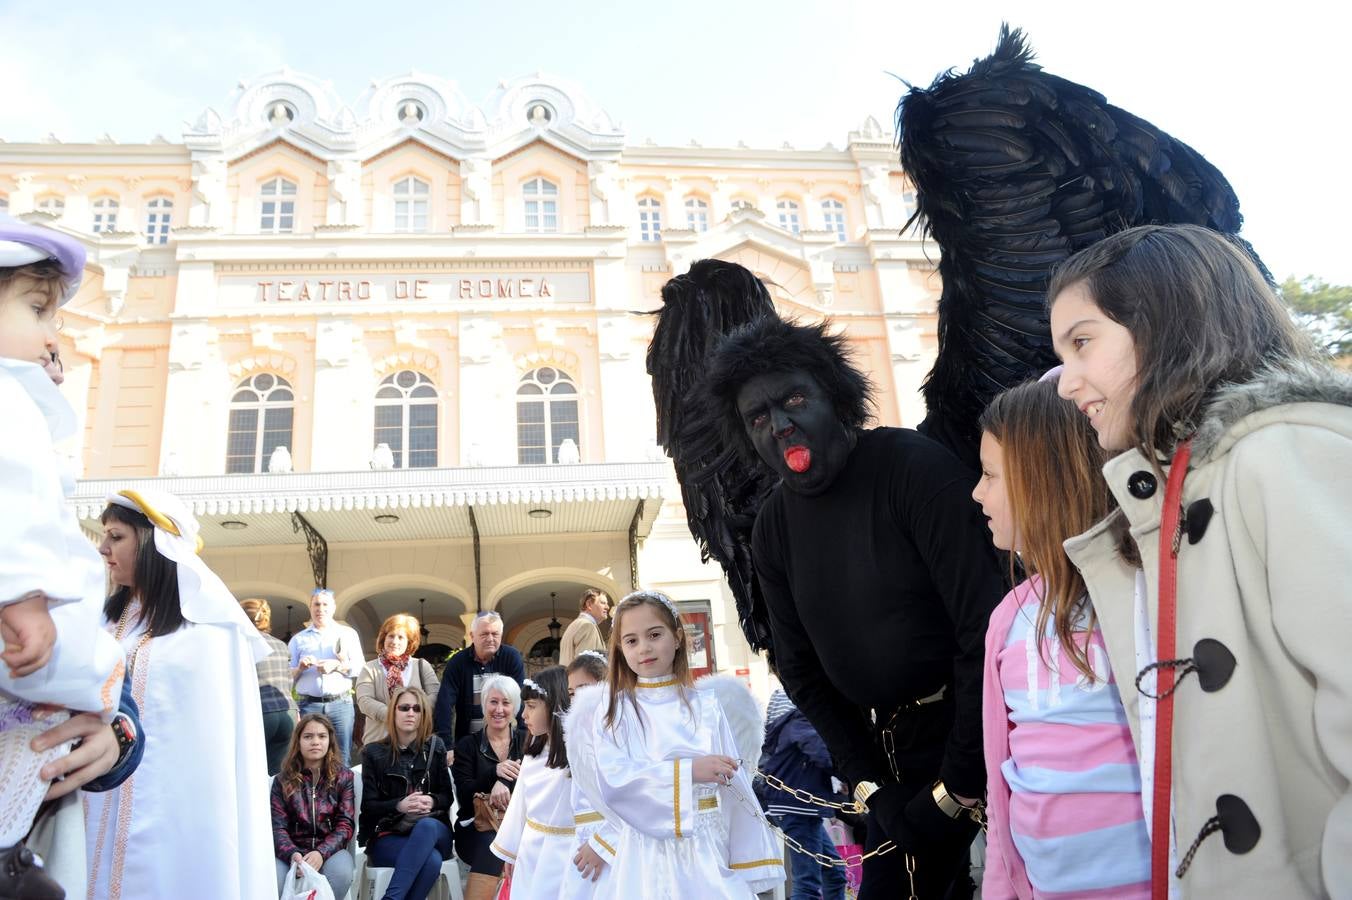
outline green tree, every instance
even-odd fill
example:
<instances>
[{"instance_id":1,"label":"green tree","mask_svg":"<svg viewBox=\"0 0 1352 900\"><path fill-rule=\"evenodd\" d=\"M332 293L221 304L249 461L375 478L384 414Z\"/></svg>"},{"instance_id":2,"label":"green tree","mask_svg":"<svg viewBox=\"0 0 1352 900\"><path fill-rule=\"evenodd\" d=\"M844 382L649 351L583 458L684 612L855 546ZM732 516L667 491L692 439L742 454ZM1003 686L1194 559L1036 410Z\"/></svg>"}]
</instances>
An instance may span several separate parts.
<instances>
[{"instance_id":1,"label":"green tree","mask_svg":"<svg viewBox=\"0 0 1352 900\"><path fill-rule=\"evenodd\" d=\"M1297 322L1309 332L1321 348L1332 357L1341 357L1352 353L1352 285L1331 285L1311 275L1299 280L1292 276L1286 279L1280 287L1281 296Z\"/></svg>"}]
</instances>

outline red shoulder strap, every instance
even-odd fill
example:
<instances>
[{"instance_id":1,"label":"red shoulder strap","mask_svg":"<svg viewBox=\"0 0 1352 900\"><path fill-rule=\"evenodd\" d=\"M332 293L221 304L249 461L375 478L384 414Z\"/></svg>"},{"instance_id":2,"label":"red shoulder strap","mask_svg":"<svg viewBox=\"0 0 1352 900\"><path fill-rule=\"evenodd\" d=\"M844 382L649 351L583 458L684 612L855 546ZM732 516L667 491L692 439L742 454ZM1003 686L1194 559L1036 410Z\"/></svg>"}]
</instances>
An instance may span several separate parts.
<instances>
[{"instance_id":1,"label":"red shoulder strap","mask_svg":"<svg viewBox=\"0 0 1352 900\"><path fill-rule=\"evenodd\" d=\"M1157 667L1155 744L1151 850L1152 900L1168 900L1171 806L1172 746L1174 668L1170 666ZM1190 439L1179 446L1172 459L1163 504L1159 543L1159 587L1156 661L1173 660L1176 652L1176 584L1182 493L1191 451Z\"/></svg>"}]
</instances>

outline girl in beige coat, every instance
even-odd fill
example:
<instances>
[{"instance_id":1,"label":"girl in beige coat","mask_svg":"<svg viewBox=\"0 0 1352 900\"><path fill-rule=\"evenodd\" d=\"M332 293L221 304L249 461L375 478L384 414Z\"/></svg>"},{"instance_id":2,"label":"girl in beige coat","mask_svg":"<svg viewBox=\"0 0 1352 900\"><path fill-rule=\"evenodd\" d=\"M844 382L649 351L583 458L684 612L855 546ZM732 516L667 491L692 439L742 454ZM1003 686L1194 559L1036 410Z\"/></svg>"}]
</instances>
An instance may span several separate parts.
<instances>
[{"instance_id":1,"label":"girl in beige coat","mask_svg":"<svg viewBox=\"0 0 1352 900\"><path fill-rule=\"evenodd\" d=\"M357 678L355 689L357 707L364 716L363 746L385 739L388 734L385 723L391 687L417 687L430 697L436 696L440 683L431 664L426 660L413 657L420 645L421 632L419 620L408 614L396 614L385 620L378 633L376 644L378 657L365 665Z\"/></svg>"},{"instance_id":2,"label":"girl in beige coat","mask_svg":"<svg viewBox=\"0 0 1352 900\"><path fill-rule=\"evenodd\" d=\"M1120 452L1102 470L1122 509L1066 545L1093 597L1141 760L1148 821L1157 780L1168 808L1155 811L1155 897L1250 898L1352 897L1352 440L1352 378L1317 361L1247 253L1216 233L1193 226L1145 226L1115 234L1066 261L1049 288L1052 337L1065 366L1059 390L1088 416L1104 448ZM1161 575L1176 568L1176 639L1167 646L1168 617L1161 614ZM1164 503L1169 490L1181 490L1178 505Z\"/></svg>"}]
</instances>

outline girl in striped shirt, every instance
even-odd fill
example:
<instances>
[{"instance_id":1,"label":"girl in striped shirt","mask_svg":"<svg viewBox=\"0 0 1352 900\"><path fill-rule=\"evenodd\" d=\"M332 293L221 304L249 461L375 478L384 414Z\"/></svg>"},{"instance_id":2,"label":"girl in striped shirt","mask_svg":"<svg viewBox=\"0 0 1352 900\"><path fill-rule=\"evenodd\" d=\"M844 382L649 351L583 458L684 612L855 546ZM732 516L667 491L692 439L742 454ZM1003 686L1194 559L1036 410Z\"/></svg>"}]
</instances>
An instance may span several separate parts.
<instances>
[{"instance_id":1,"label":"girl in striped shirt","mask_svg":"<svg viewBox=\"0 0 1352 900\"><path fill-rule=\"evenodd\" d=\"M1028 577L1013 589L992 614L987 635L983 703L984 750L988 777L988 851L982 892L986 900L1046 898L1147 898L1150 886L1149 839L1143 815L1137 759L1118 690L1084 582L1063 551L1062 541L1088 529L1109 512L1110 494L1099 473L1103 455L1087 419L1057 394L1054 379L1013 388L996 397L982 417L981 478L973 494L985 514L996 547L1019 554Z\"/></svg>"}]
</instances>

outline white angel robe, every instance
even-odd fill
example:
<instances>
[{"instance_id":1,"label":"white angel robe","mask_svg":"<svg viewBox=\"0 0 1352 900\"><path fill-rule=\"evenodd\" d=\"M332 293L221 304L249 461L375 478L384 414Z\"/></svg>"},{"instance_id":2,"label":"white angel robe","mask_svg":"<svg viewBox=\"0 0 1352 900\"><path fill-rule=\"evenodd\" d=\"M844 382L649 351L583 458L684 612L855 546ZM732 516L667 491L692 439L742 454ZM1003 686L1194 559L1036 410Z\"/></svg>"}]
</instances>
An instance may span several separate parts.
<instances>
[{"instance_id":1,"label":"white angel robe","mask_svg":"<svg viewBox=\"0 0 1352 900\"><path fill-rule=\"evenodd\" d=\"M681 898L748 900L784 881L781 847L761 818L744 765L727 786L693 783L692 759L713 753L739 758L731 730L713 690L687 689L688 709L673 678L640 678L636 696L644 717L641 725L627 700L617 704L620 716L613 731L604 725L605 699L601 697L590 720L600 798L591 798L620 831L611 870L594 895L601 900L642 897L646 900L677 900Z\"/></svg>"},{"instance_id":2,"label":"white angel robe","mask_svg":"<svg viewBox=\"0 0 1352 900\"><path fill-rule=\"evenodd\" d=\"M143 629L131 628L120 640L127 653L133 695L139 706L146 743L143 759L133 775L112 792L84 794L89 880L88 900L237 900L278 897L267 790L268 780L253 639L239 624L251 627L241 613L238 621L222 612L217 622L189 622L171 634L141 643Z\"/></svg>"},{"instance_id":3,"label":"white angel robe","mask_svg":"<svg viewBox=\"0 0 1352 900\"><path fill-rule=\"evenodd\" d=\"M7 511L0 521L0 607L41 591L58 634L48 664L25 677L11 677L7 666L0 665L0 757L0 847L11 846L27 832L48 786L37 777L42 765L69 752L69 746L60 746L38 755L29 748L31 738L64 720L67 713L32 710L32 704L47 704L78 712L94 712L110 722L119 705L124 665L121 647L101 628L105 581L103 562L64 500L76 487L72 474L60 462L54 445L76 432L75 413L40 365L0 357L0 409L5 413L5 428L0 429L0 507Z\"/></svg>"},{"instance_id":4,"label":"white angel robe","mask_svg":"<svg viewBox=\"0 0 1352 900\"><path fill-rule=\"evenodd\" d=\"M615 860L615 847L618 842L618 828L592 806L577 779L571 778L572 768L570 768L571 794L574 822L576 829L571 854L576 853L585 843L606 863L596 881L583 876L572 862L572 855L563 877L559 900L591 900L609 875Z\"/></svg>"},{"instance_id":5,"label":"white angel robe","mask_svg":"<svg viewBox=\"0 0 1352 900\"><path fill-rule=\"evenodd\" d=\"M509 805L490 848L495 855L514 866L511 887L511 900L557 900L565 868L572 866L572 857L575 851L575 829L568 769L547 767L548 747L537 756L525 755Z\"/></svg>"}]
</instances>

